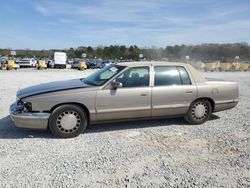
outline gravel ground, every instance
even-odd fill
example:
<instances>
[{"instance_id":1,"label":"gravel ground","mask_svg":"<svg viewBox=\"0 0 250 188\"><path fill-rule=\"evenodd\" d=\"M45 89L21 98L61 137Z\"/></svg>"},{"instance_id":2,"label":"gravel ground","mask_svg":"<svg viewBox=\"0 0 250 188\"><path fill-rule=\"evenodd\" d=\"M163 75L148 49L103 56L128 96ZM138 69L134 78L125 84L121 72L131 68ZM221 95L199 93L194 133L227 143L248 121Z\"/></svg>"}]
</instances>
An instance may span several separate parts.
<instances>
[{"instance_id":1,"label":"gravel ground","mask_svg":"<svg viewBox=\"0 0 250 188\"><path fill-rule=\"evenodd\" d=\"M100 125L94 125L88 128L85 133L76 138L70 139L56 139L47 131L34 131L19 129L14 126L8 115L8 107L15 99L15 93L20 88L40 83L59 80L83 77L92 71L60 70L49 70L39 71L23 69L15 71L0 71L0 179L0 187L111 187L250 187L250 72L205 73L205 76L237 81L240 87L240 102L234 109L214 114L210 120L202 125L188 125L182 118L145 121L138 121Z\"/></svg>"}]
</instances>

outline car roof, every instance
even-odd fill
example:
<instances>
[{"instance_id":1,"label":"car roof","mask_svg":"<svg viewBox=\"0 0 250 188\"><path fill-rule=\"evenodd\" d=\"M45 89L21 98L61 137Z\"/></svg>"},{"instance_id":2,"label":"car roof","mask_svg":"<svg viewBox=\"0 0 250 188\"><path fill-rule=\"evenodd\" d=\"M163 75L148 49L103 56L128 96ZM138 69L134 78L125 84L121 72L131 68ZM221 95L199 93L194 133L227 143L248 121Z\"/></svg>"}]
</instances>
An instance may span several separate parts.
<instances>
[{"instance_id":1,"label":"car roof","mask_svg":"<svg viewBox=\"0 0 250 188\"><path fill-rule=\"evenodd\" d=\"M196 83L205 83L206 81L206 80L202 74L194 68L193 67L193 66L187 63L175 62L157 61L135 61L137 62L132 62L118 63L117 65L130 67L147 66L181 66L186 68L186 69L193 78Z\"/></svg>"},{"instance_id":2,"label":"car roof","mask_svg":"<svg viewBox=\"0 0 250 188\"><path fill-rule=\"evenodd\" d=\"M161 65L167 65L180 66L184 66L188 64L179 62L174 62L158 61L136 61L132 62L129 62L117 63L117 65L130 67L141 66L149 66L154 65L152 66Z\"/></svg>"}]
</instances>

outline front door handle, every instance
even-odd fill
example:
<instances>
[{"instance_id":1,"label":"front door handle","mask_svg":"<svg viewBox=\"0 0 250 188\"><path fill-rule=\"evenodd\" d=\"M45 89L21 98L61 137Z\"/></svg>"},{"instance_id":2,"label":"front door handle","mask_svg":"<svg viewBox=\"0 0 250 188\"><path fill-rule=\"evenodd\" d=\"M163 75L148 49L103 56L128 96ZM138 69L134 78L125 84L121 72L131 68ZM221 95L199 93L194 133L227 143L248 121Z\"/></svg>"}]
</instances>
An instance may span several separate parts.
<instances>
[{"instance_id":1,"label":"front door handle","mask_svg":"<svg viewBox=\"0 0 250 188\"><path fill-rule=\"evenodd\" d=\"M186 94L192 94L194 92L192 91L186 91Z\"/></svg>"},{"instance_id":2,"label":"front door handle","mask_svg":"<svg viewBox=\"0 0 250 188\"><path fill-rule=\"evenodd\" d=\"M147 96L149 94L147 93L141 93L140 96Z\"/></svg>"}]
</instances>

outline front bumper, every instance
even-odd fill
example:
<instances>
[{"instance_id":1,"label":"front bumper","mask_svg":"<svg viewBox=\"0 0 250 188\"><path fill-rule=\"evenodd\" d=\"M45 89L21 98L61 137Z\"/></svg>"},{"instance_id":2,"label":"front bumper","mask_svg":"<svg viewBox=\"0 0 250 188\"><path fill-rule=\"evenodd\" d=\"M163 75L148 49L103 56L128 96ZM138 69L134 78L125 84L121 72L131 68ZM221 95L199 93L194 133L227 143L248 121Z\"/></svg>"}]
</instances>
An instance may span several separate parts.
<instances>
[{"instance_id":1,"label":"front bumper","mask_svg":"<svg viewBox=\"0 0 250 188\"><path fill-rule=\"evenodd\" d=\"M16 103L13 103L10 107L9 112L10 110L10 115L12 120L16 126L16 127L34 129L47 129L48 125L48 121L50 114L51 113L44 113L30 112L20 111L21 106Z\"/></svg>"}]
</instances>

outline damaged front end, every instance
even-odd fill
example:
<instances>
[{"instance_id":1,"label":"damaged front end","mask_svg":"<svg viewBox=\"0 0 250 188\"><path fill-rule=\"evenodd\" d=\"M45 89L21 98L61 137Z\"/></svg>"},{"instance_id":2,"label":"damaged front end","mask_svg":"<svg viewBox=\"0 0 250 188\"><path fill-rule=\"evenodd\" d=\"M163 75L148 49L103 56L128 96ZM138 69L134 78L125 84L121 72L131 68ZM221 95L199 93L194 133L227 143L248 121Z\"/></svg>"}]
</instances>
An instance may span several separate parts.
<instances>
[{"instance_id":1,"label":"damaged front end","mask_svg":"<svg viewBox=\"0 0 250 188\"><path fill-rule=\"evenodd\" d=\"M32 112L32 104L29 102L24 102L19 99L17 99L17 101L10 106L10 111L12 111L14 113L19 113L28 112Z\"/></svg>"},{"instance_id":2,"label":"damaged front end","mask_svg":"<svg viewBox=\"0 0 250 188\"><path fill-rule=\"evenodd\" d=\"M33 112L32 109L32 104L29 102L24 102L18 99L16 102L10 105L10 110L9 108L11 118L16 126L16 127L34 129L47 129L49 116L50 116L50 113Z\"/></svg>"}]
</instances>

